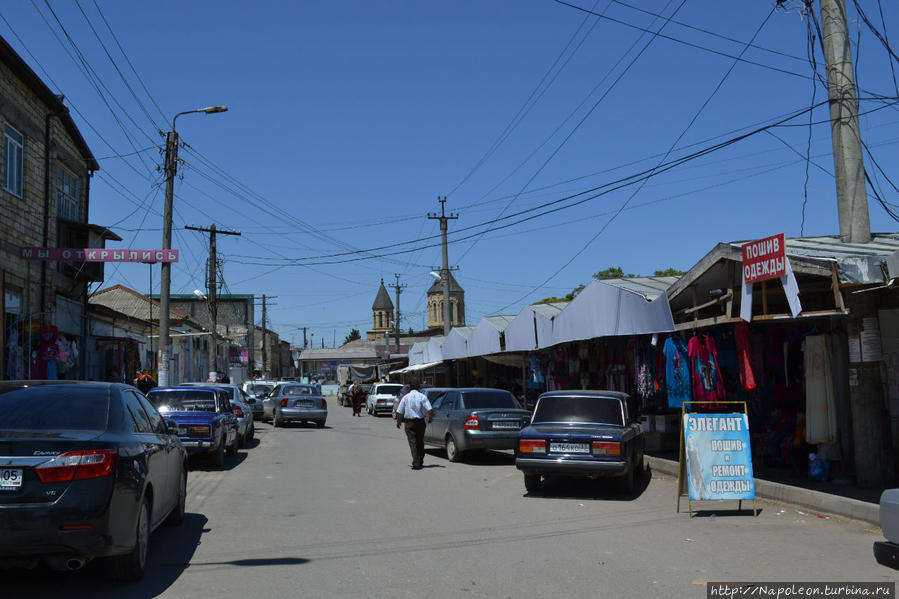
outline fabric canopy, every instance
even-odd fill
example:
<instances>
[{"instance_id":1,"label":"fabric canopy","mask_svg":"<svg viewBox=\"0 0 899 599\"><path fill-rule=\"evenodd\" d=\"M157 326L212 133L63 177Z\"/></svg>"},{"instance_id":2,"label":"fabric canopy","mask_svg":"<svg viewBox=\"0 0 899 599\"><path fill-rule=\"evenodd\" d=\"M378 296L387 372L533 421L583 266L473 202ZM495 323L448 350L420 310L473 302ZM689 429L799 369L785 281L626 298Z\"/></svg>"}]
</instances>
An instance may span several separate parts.
<instances>
[{"instance_id":1,"label":"fabric canopy","mask_svg":"<svg viewBox=\"0 0 899 599\"><path fill-rule=\"evenodd\" d=\"M446 360L464 358L468 357L467 341L474 329L473 327L457 327L452 329L442 344L442 358Z\"/></svg>"},{"instance_id":2,"label":"fabric canopy","mask_svg":"<svg viewBox=\"0 0 899 599\"><path fill-rule=\"evenodd\" d=\"M674 324L668 301L667 294L663 293L655 300L649 301L642 295L595 279L583 289L553 320L552 335L552 345L579 340L610 336L647 334L674 331Z\"/></svg>"},{"instance_id":3,"label":"fabric canopy","mask_svg":"<svg viewBox=\"0 0 899 599\"><path fill-rule=\"evenodd\" d=\"M442 361L435 361L437 362L424 363L413 365L411 365L401 369L390 371L390 375L396 374L400 374L414 372L424 370L442 365Z\"/></svg>"},{"instance_id":4,"label":"fabric canopy","mask_svg":"<svg viewBox=\"0 0 899 599\"><path fill-rule=\"evenodd\" d=\"M468 339L467 350L467 355L471 357L497 353L504 351L503 342L501 338L501 334L513 319L513 316L491 316L482 318Z\"/></svg>"},{"instance_id":5,"label":"fabric canopy","mask_svg":"<svg viewBox=\"0 0 899 599\"><path fill-rule=\"evenodd\" d=\"M424 363L439 362L443 361L442 350L442 345L445 338L442 336L430 338L428 341L415 342L409 350L409 365L411 366Z\"/></svg>"},{"instance_id":6,"label":"fabric canopy","mask_svg":"<svg viewBox=\"0 0 899 599\"><path fill-rule=\"evenodd\" d=\"M527 306L511 321L504 331L505 337L505 351L531 351L552 345L552 339L553 319L567 306L569 302L554 302L542 304L535 304Z\"/></svg>"}]
</instances>

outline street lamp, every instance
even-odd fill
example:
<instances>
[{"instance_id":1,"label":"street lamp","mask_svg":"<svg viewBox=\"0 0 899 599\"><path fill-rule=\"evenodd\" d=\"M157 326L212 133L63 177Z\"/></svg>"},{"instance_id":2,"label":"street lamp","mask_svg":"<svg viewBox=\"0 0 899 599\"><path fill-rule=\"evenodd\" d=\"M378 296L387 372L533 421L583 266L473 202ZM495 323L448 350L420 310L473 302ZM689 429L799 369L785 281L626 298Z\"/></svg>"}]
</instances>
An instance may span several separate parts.
<instances>
[{"instance_id":1,"label":"street lamp","mask_svg":"<svg viewBox=\"0 0 899 599\"><path fill-rule=\"evenodd\" d=\"M220 105L185 111L176 114L173 119L171 131L167 133L165 163L166 188L164 210L163 235L163 250L171 249L173 198L174 181L177 171L178 135L176 131L176 119L183 114L200 113L211 114L228 111L228 107ZM158 381L160 386L169 386L169 362L170 358L169 341L169 330L170 326L169 301L171 278L171 262L162 262L161 269L160 308L160 342L158 352Z\"/></svg>"}]
</instances>

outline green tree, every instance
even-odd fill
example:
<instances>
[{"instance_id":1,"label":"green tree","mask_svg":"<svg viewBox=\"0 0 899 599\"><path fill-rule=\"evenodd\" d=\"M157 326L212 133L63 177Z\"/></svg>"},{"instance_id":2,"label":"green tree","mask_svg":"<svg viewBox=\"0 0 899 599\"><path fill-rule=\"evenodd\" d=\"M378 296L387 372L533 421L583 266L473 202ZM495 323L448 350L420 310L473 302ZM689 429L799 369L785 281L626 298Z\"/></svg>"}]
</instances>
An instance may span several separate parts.
<instances>
[{"instance_id":1,"label":"green tree","mask_svg":"<svg viewBox=\"0 0 899 599\"><path fill-rule=\"evenodd\" d=\"M593 274L593 278L597 280L603 280L619 278L633 278L637 276L631 273L626 274L620 266L611 266ZM586 287L582 284L561 298L554 296L548 297L535 302L537 304L571 301ZM667 269L654 271L654 276L683 276L687 272L668 267Z\"/></svg>"},{"instance_id":2,"label":"green tree","mask_svg":"<svg viewBox=\"0 0 899 599\"><path fill-rule=\"evenodd\" d=\"M686 271L679 270L674 268L669 268L664 270L658 270L654 271L654 276L662 277L671 276L682 276L686 274Z\"/></svg>"},{"instance_id":3,"label":"green tree","mask_svg":"<svg viewBox=\"0 0 899 599\"><path fill-rule=\"evenodd\" d=\"M361 339L361 334L359 330L355 328L353 328L344 340L344 344L348 343L352 341Z\"/></svg>"},{"instance_id":4,"label":"green tree","mask_svg":"<svg viewBox=\"0 0 899 599\"><path fill-rule=\"evenodd\" d=\"M625 274L621 267L610 267L593 274L593 278L599 280L618 278L631 278L637 276L633 274Z\"/></svg>"}]
</instances>

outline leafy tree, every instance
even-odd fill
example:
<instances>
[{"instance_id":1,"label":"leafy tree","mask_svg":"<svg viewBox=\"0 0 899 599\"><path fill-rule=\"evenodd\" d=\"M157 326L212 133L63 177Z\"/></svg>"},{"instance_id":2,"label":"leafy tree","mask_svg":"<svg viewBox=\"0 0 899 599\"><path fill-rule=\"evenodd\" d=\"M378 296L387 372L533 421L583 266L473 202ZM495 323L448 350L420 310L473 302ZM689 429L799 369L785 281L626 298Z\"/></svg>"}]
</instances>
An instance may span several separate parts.
<instances>
[{"instance_id":1,"label":"leafy tree","mask_svg":"<svg viewBox=\"0 0 899 599\"><path fill-rule=\"evenodd\" d=\"M361 334L359 330L355 328L353 328L344 340L344 344L348 343L352 341L361 339Z\"/></svg>"},{"instance_id":2,"label":"leafy tree","mask_svg":"<svg viewBox=\"0 0 899 599\"><path fill-rule=\"evenodd\" d=\"M686 274L686 271L679 270L674 268L669 268L664 270L658 270L654 271L654 276L662 277L671 276L682 276Z\"/></svg>"},{"instance_id":3,"label":"leafy tree","mask_svg":"<svg viewBox=\"0 0 899 599\"><path fill-rule=\"evenodd\" d=\"M637 276L631 273L626 274L621 267L615 266L611 266L593 274L593 278L597 280L603 280L619 278L633 278ZM586 287L582 284L561 298L553 296L545 298L534 303L538 304L571 301L575 297ZM654 271L654 276L682 276L687 272L668 267L667 269Z\"/></svg>"},{"instance_id":4,"label":"leafy tree","mask_svg":"<svg viewBox=\"0 0 899 599\"><path fill-rule=\"evenodd\" d=\"M594 273L593 278L599 280L618 278L629 278L637 276L633 274L625 274L621 267L609 267L596 273Z\"/></svg>"}]
</instances>

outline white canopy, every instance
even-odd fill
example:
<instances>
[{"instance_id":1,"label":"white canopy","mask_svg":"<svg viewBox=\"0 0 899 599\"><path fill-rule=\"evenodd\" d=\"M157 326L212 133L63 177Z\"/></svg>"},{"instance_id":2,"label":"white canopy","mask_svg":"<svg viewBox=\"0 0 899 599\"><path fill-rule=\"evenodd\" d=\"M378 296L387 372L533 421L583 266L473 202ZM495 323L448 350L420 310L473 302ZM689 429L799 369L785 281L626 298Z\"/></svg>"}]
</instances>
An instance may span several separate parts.
<instances>
[{"instance_id":1,"label":"white canopy","mask_svg":"<svg viewBox=\"0 0 899 599\"><path fill-rule=\"evenodd\" d=\"M490 316L482 318L474 329L471 335L468 339L467 350L467 355L471 357L497 353L504 351L503 345L501 342L501 334L515 317L513 316Z\"/></svg>"},{"instance_id":2,"label":"white canopy","mask_svg":"<svg viewBox=\"0 0 899 599\"><path fill-rule=\"evenodd\" d=\"M509 324L505 330L505 351L531 351L552 345L553 318L557 316L570 302L553 302L551 303L527 305Z\"/></svg>"},{"instance_id":3,"label":"white canopy","mask_svg":"<svg viewBox=\"0 0 899 599\"><path fill-rule=\"evenodd\" d=\"M424 370L442 365L442 361L436 361L434 362L424 363L412 365L406 367L398 370L390 371L390 375L396 374L400 374L414 372Z\"/></svg>"},{"instance_id":4,"label":"white canopy","mask_svg":"<svg viewBox=\"0 0 899 599\"><path fill-rule=\"evenodd\" d=\"M443 360L442 347L445 337L441 335L437 337L432 337L428 342L428 350L427 354L428 358L427 362L439 362Z\"/></svg>"},{"instance_id":5,"label":"white canopy","mask_svg":"<svg viewBox=\"0 0 899 599\"><path fill-rule=\"evenodd\" d=\"M666 293L662 293L654 301L648 301L643 295L594 279L554 318L552 329L552 344L609 336L645 334L674 331L674 324Z\"/></svg>"},{"instance_id":6,"label":"white canopy","mask_svg":"<svg viewBox=\"0 0 899 599\"><path fill-rule=\"evenodd\" d=\"M452 329L442 344L442 358L445 360L464 358L468 357L468 339L474 330L474 327L457 327Z\"/></svg>"},{"instance_id":7,"label":"white canopy","mask_svg":"<svg viewBox=\"0 0 899 599\"><path fill-rule=\"evenodd\" d=\"M428 342L417 342L412 345L408 352L409 366L429 362L428 355ZM391 371L395 373L400 371Z\"/></svg>"}]
</instances>

